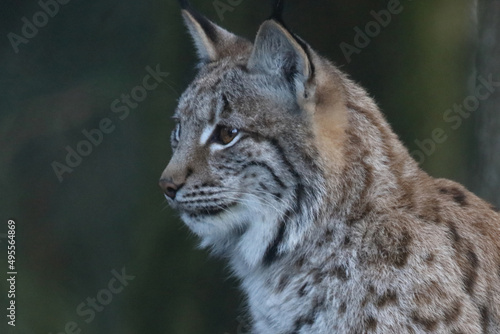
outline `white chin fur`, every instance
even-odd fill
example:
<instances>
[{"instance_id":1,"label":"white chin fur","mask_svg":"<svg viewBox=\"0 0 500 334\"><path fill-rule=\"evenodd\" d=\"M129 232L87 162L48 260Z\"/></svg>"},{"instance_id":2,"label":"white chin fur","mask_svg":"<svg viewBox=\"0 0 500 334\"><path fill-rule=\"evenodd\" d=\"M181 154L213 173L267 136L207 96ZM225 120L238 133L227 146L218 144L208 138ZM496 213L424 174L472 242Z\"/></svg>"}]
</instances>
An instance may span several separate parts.
<instances>
[{"instance_id":1,"label":"white chin fur","mask_svg":"<svg viewBox=\"0 0 500 334\"><path fill-rule=\"evenodd\" d=\"M186 224L201 240L200 246L203 248L210 248L217 254L229 255L233 260L237 258L245 264L244 266L239 265L235 270L241 274L244 271L259 264L263 257L267 247L278 226L276 222L281 213L274 208L264 205L258 201L246 199L241 203L216 216L211 216L196 218L192 218L185 214L181 214L181 217ZM243 236L240 232L244 231Z\"/></svg>"},{"instance_id":2,"label":"white chin fur","mask_svg":"<svg viewBox=\"0 0 500 334\"><path fill-rule=\"evenodd\" d=\"M238 205L231 207L217 215L211 216L202 216L194 218L189 216L188 214L182 213L181 217L184 222L201 240L202 247L214 246L221 242L223 242L232 235L239 229L243 228L245 222L244 218L246 209L243 205L239 204Z\"/></svg>"}]
</instances>

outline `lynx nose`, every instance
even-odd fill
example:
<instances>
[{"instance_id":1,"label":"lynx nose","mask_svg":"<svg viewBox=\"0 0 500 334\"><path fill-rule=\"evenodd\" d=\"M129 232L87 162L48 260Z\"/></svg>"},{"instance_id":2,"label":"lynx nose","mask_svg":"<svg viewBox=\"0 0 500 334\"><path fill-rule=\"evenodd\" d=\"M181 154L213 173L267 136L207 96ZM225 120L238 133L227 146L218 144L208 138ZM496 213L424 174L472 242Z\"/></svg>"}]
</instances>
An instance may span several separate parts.
<instances>
[{"instance_id":1,"label":"lynx nose","mask_svg":"<svg viewBox=\"0 0 500 334\"><path fill-rule=\"evenodd\" d=\"M167 196L172 199L175 199L176 194L179 189L184 185L182 184L176 184L170 179L160 179L159 184L159 185L164 192L166 196Z\"/></svg>"}]
</instances>

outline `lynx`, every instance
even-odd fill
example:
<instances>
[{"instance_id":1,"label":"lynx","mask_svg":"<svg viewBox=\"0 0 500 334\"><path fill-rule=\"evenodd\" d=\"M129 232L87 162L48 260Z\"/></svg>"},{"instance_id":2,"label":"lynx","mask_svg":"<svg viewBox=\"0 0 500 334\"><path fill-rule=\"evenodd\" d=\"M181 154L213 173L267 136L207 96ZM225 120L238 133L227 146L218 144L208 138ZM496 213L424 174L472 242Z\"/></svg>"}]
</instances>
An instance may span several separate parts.
<instances>
[{"instance_id":1,"label":"lynx","mask_svg":"<svg viewBox=\"0 0 500 334\"><path fill-rule=\"evenodd\" d=\"M282 1L276 2L273 16L262 23L253 43L223 29L195 11L187 1L181 1L183 16L200 58L199 73L180 98L174 117L177 124L171 136L173 155L159 182L170 205L179 212L183 222L200 238L202 246L227 259L247 298L252 334L451 333L459 334L500 333L500 215L495 208L451 180L432 178L420 169L391 129L376 105L364 90L287 28L281 17Z\"/></svg>"}]
</instances>

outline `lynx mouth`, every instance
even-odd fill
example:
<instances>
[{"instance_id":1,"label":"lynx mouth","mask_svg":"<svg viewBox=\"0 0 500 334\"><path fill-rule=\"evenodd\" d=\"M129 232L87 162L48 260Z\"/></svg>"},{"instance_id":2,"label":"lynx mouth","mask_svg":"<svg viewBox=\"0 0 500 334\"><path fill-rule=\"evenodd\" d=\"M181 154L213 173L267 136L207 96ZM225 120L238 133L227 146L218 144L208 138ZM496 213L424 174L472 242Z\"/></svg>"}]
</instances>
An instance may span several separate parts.
<instances>
[{"instance_id":1,"label":"lynx mouth","mask_svg":"<svg viewBox=\"0 0 500 334\"><path fill-rule=\"evenodd\" d=\"M214 205L210 205L199 207L179 207L178 209L179 211L188 215L193 218L198 217L211 217L218 216L225 212L228 212L232 208L236 207L238 204L238 202L230 202L222 204Z\"/></svg>"}]
</instances>

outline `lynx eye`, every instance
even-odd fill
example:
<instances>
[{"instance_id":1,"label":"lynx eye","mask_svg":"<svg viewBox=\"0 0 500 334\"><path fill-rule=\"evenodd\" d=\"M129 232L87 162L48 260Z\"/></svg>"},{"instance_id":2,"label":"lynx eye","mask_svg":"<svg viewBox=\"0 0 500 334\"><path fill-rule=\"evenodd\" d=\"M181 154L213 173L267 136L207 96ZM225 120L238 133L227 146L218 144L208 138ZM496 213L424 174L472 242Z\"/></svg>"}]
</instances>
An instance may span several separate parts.
<instances>
[{"instance_id":1,"label":"lynx eye","mask_svg":"<svg viewBox=\"0 0 500 334\"><path fill-rule=\"evenodd\" d=\"M215 131L212 140L218 144L227 145L231 143L239 133L239 130L237 129L224 126L218 126Z\"/></svg>"}]
</instances>

